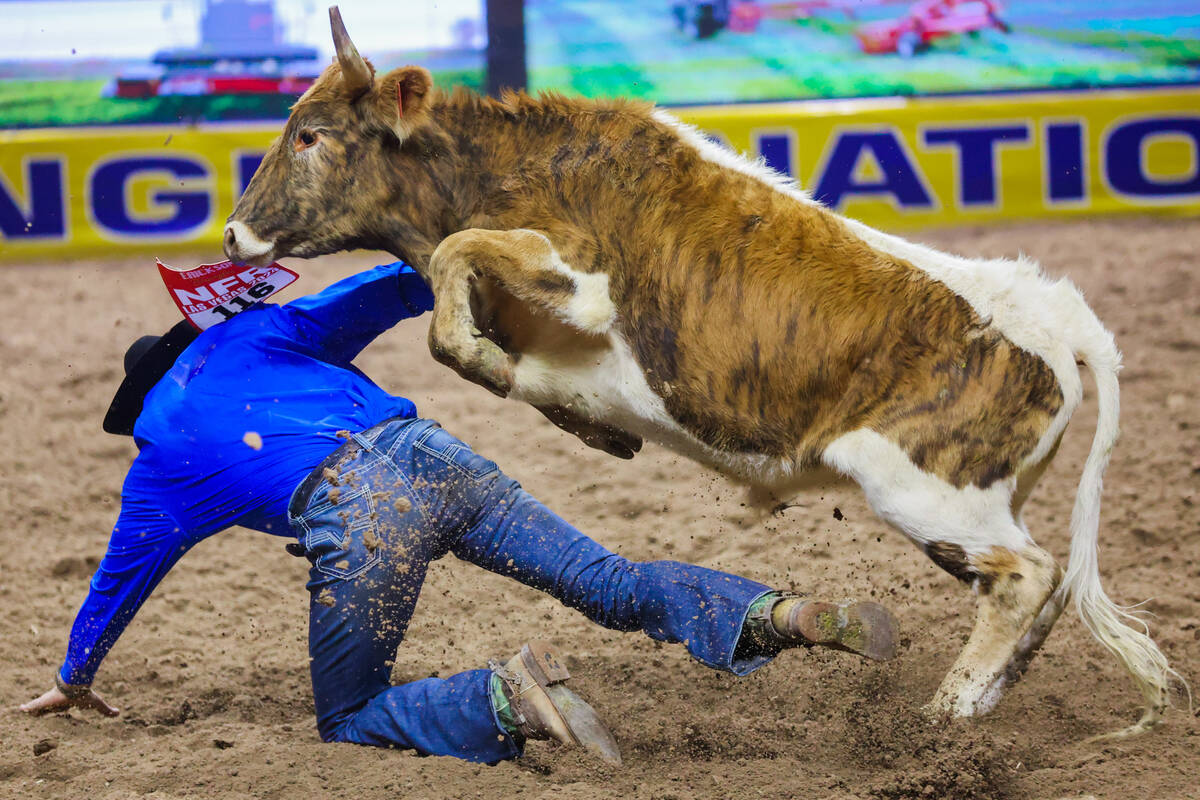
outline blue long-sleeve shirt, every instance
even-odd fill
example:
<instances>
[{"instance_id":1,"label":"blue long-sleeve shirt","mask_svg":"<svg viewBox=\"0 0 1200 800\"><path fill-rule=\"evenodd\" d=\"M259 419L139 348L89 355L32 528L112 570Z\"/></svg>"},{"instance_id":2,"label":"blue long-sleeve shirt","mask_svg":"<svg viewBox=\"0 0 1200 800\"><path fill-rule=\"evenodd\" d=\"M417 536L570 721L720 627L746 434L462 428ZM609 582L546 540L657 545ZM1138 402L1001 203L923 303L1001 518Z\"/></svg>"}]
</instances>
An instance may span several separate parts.
<instances>
[{"instance_id":1,"label":"blue long-sleeve shirt","mask_svg":"<svg viewBox=\"0 0 1200 800\"><path fill-rule=\"evenodd\" d=\"M393 416L416 416L412 402L386 393L350 363L367 344L401 320L431 310L434 298L424 282L409 266L397 263L371 269L285 305L258 304L200 334L177 358L172 368L148 393L133 432L139 452L124 481L120 513L104 556L73 626L61 678L69 684L90 683L102 659L158 583L185 552L201 540L237 524L276 535L292 535L286 514L289 498L300 482L342 442L337 431L360 431Z\"/></svg>"}]
</instances>

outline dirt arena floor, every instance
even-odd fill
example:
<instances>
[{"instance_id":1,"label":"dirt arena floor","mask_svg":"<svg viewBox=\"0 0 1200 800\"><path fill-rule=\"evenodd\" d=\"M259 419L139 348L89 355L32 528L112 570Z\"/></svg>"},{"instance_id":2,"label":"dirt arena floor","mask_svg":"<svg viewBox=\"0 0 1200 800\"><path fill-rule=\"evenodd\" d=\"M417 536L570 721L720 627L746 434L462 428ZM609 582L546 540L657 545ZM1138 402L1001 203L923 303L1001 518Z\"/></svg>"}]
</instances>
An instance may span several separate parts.
<instances>
[{"instance_id":1,"label":"dirt arena floor","mask_svg":"<svg viewBox=\"0 0 1200 800\"><path fill-rule=\"evenodd\" d=\"M424 345L425 322L409 320L371 346L358 364L494 459L538 496L605 544L637 559L677 558L822 595L874 597L896 610L904 629L902 654L883 666L842 654L792 651L748 678L737 679L691 662L682 648L601 629L543 595L450 558L434 565L393 674L396 682L479 667L539 636L569 653L577 687L609 720L624 751L625 767L614 770L535 741L522 760L494 767L319 741L315 733L306 654L306 561L286 555L282 540L239 528L201 543L171 573L106 660L95 687L123 711L115 721L80 712L29 719L14 708L50 687L72 621L116 515L123 472L136 452L130 440L102 434L99 423L120 375L122 351L137 334L163 331L178 318L149 259L0 268L0 434L8 454L0 466L0 549L0 798L495 798L995 798L1200 798L1200 722L1184 705L1154 734L1111 744L1084 744L1084 739L1134 721L1139 699L1118 665L1068 613L1027 675L992 715L977 721L932 727L919 715L970 629L972 602L965 590L872 516L853 485L811 492L781 516L763 518L745 505L744 490L652 445L629 464L585 448L523 405L498 400L433 362ZM1200 269L1200 222L1135 219L931 232L916 238L965 254L1010 255L1022 250L1079 284L1124 351L1122 439L1107 475L1100 562L1107 589L1120 603L1149 599L1153 633L1173 664L1200 690ZM1093 431L1095 405L1089 400L1074 421L1057 462L1026 509L1029 526L1041 544L1063 559L1074 490ZM305 275L286 299L376 262L361 254L293 264Z\"/></svg>"}]
</instances>

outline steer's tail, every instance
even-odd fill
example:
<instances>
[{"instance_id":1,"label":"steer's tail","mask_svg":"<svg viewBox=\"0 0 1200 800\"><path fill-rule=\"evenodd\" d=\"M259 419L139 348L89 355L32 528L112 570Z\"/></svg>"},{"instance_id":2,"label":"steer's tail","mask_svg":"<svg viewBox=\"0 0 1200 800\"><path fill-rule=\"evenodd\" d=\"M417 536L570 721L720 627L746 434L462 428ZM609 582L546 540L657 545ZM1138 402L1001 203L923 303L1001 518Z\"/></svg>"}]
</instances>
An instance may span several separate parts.
<instances>
[{"instance_id":1,"label":"steer's tail","mask_svg":"<svg viewBox=\"0 0 1200 800\"><path fill-rule=\"evenodd\" d=\"M1069 561L1065 577L1058 590L1061 600L1071 598L1082 619L1099 642L1119 659L1130 674L1144 697L1146 709L1138 723L1100 738L1128 736L1148 730L1158 724L1168 705L1172 679L1186 685L1148 634L1146 623L1128 608L1117 605L1106 595L1101 585L1098 561L1098 529L1103 476L1119 433L1119 389L1117 375L1120 365L1120 355L1110 334L1101 324L1073 286L1060 284L1060 295L1070 294L1071 320L1064 326L1072 334L1070 343L1076 354L1088 367L1094 377L1098 398L1097 430L1080 481L1070 523L1071 537Z\"/></svg>"}]
</instances>

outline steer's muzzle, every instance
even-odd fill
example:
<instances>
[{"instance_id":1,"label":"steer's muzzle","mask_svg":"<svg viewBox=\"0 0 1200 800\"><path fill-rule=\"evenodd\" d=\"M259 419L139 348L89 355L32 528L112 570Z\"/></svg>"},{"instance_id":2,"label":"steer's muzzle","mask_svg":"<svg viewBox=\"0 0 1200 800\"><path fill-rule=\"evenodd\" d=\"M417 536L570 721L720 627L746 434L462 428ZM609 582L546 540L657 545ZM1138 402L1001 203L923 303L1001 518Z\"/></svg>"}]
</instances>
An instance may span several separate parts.
<instances>
[{"instance_id":1,"label":"steer's muzzle","mask_svg":"<svg viewBox=\"0 0 1200 800\"><path fill-rule=\"evenodd\" d=\"M224 232L224 251L227 258L238 264L252 264L258 266L263 266L271 262L274 248L274 242L266 242L258 238L248 226L239 221L232 221L226 224Z\"/></svg>"}]
</instances>

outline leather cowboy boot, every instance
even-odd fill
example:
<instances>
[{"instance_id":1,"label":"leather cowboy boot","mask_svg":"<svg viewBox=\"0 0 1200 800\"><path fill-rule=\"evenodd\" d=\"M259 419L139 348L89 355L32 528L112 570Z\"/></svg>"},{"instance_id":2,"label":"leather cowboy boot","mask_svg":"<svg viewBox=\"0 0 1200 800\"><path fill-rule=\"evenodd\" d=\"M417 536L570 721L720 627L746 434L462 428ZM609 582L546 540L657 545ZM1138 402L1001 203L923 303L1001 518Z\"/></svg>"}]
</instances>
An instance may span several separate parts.
<instances>
[{"instance_id":1,"label":"leather cowboy boot","mask_svg":"<svg viewBox=\"0 0 1200 800\"><path fill-rule=\"evenodd\" d=\"M820 646L854 653L875 660L888 660L896 655L897 625L892 613L877 603L866 601L847 601L839 604L803 598L782 592L773 602L758 610L752 611L750 619L760 640L773 638L776 645L789 646Z\"/></svg>"},{"instance_id":2,"label":"leather cowboy boot","mask_svg":"<svg viewBox=\"0 0 1200 800\"><path fill-rule=\"evenodd\" d=\"M615 739L590 705L564 685L571 675L546 643L534 641L524 645L519 653L502 666L493 663L489 665L502 683L502 690L509 708L496 710L512 719L519 735L533 739L552 739L566 746L581 746L608 763L621 765L621 757Z\"/></svg>"}]
</instances>

